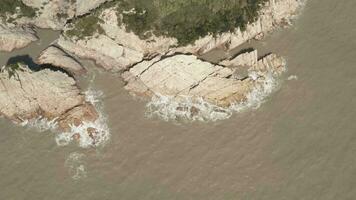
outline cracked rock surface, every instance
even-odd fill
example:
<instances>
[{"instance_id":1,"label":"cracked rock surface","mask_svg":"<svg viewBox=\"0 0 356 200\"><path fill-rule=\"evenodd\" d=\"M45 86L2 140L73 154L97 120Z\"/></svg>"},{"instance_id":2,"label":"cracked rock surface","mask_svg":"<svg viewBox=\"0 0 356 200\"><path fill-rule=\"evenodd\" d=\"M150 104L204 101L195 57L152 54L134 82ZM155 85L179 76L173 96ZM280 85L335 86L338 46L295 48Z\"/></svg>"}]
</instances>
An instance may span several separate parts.
<instances>
[{"instance_id":1,"label":"cracked rock surface","mask_svg":"<svg viewBox=\"0 0 356 200\"><path fill-rule=\"evenodd\" d=\"M281 57L271 54L263 58L258 60L255 51L251 51L249 56L243 55L251 60L246 60L250 75L241 79L237 79L234 75L236 69L224 67L199 60L196 56L190 55L175 55L161 60L155 59L148 61L144 61L130 69L130 70L122 75L127 83L125 88L133 94L141 96L148 96L159 95L175 97L178 101L184 97L201 98L210 103L223 107L228 107L233 104L245 101L249 93L260 84L262 84L267 79L269 75L278 76L285 70L285 62Z\"/></svg>"},{"instance_id":2,"label":"cracked rock surface","mask_svg":"<svg viewBox=\"0 0 356 200\"><path fill-rule=\"evenodd\" d=\"M60 124L59 129L63 131L67 131L71 125L79 126L81 124L85 122L93 122L99 117L93 105L85 101L85 97L81 93L74 79L70 77L66 74L59 71L53 71L49 69L44 69L36 72L32 71L26 66L21 66L14 76L10 76L7 70L3 66L0 76L0 115L19 123L39 118L44 118L48 120L54 120Z\"/></svg>"},{"instance_id":3,"label":"cracked rock surface","mask_svg":"<svg viewBox=\"0 0 356 200\"><path fill-rule=\"evenodd\" d=\"M68 72L73 75L81 75L85 73L86 73L86 69L82 66L82 64L69 54L58 47L57 47L53 45L43 51L37 59L37 63L40 64L49 64L60 68Z\"/></svg>"},{"instance_id":4,"label":"cracked rock surface","mask_svg":"<svg viewBox=\"0 0 356 200\"><path fill-rule=\"evenodd\" d=\"M14 27L10 27L0 24L0 51L4 51L9 52L13 51L13 50L22 48L28 45L32 42L37 40L38 39L35 32L31 29L27 27L20 27L22 26Z\"/></svg>"}]
</instances>

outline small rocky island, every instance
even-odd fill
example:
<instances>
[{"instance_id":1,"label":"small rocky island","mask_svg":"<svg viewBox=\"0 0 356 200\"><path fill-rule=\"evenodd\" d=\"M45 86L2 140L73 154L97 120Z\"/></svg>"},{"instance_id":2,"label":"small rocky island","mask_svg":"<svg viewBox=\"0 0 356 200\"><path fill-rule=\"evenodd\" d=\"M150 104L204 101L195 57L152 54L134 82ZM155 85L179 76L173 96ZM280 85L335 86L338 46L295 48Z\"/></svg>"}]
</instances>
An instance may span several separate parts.
<instances>
[{"instance_id":1,"label":"small rocky island","mask_svg":"<svg viewBox=\"0 0 356 200\"><path fill-rule=\"evenodd\" d=\"M100 131L93 125L98 119L98 112L92 104L85 100L85 96L77 85L75 77L85 74L86 70L79 59L90 59L105 70L114 73L120 73L126 84L125 89L132 95L152 100L148 107L159 114L170 112L167 119L183 117L189 120L212 120L221 119L228 115L231 110L239 110L238 105L251 105L253 101L260 100L270 93L278 78L286 70L284 58L272 53L259 57L256 50L247 50L217 63L213 63L203 60L202 56L215 49L232 50L251 40L260 40L267 34L281 27L289 26L300 10L304 2L300 0L237 0L217 1L195 0L136 0L2 0L0 11L0 50L9 52L22 48L39 39L36 35L35 28L45 28L62 31L60 37L41 53L35 61L40 68L35 70L22 63L10 63L0 69L0 115L19 123L39 118L55 121L60 132L68 132L75 127L85 126L85 136L81 133L73 133L69 136L79 140L84 137L90 137L92 145L96 145ZM162 98L169 99L168 103L158 103ZM208 112L204 110L207 106L213 108Z\"/></svg>"}]
</instances>

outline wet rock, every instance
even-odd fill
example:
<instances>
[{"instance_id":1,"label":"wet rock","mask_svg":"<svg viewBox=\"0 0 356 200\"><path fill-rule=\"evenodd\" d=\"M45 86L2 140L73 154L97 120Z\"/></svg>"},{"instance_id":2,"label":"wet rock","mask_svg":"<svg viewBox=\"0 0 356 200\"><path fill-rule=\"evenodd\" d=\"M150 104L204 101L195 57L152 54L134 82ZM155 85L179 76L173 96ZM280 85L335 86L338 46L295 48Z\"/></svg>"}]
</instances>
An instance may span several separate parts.
<instances>
[{"instance_id":1,"label":"wet rock","mask_svg":"<svg viewBox=\"0 0 356 200\"><path fill-rule=\"evenodd\" d=\"M16 49L19 49L25 47L38 39L36 35L35 31L30 28L23 26L22 28L21 26L17 27L10 27L0 24L0 51L3 51L10 52Z\"/></svg>"},{"instance_id":2,"label":"wet rock","mask_svg":"<svg viewBox=\"0 0 356 200\"><path fill-rule=\"evenodd\" d=\"M156 62L144 61L130 69L123 77L127 83L125 87L131 93L142 96L143 95L154 96L152 95L173 97L178 101L187 97L194 99L201 98L209 103L223 107L228 107L233 104L245 101L253 89L264 83L269 75L278 76L284 71L285 67L284 61L281 57L271 54L259 60L255 57L249 68L249 77L242 80L238 80L233 77L234 70L232 69L199 60L196 56L190 55L175 55Z\"/></svg>"},{"instance_id":3,"label":"wet rock","mask_svg":"<svg viewBox=\"0 0 356 200\"><path fill-rule=\"evenodd\" d=\"M73 75L81 75L85 73L86 73L86 69L82 66L82 64L73 57L63 50L58 47L52 45L43 51L37 59L37 63L40 64L47 64L55 66L60 68L64 70Z\"/></svg>"},{"instance_id":4,"label":"wet rock","mask_svg":"<svg viewBox=\"0 0 356 200\"><path fill-rule=\"evenodd\" d=\"M20 123L40 118L46 119L49 121L53 120L59 124L58 129L62 131L66 131L72 126L79 126L84 123L94 122L98 118L98 114L93 105L85 101L85 97L80 91L76 84L75 80L66 74L59 71L53 71L49 69L45 69L35 72L30 70L27 66L20 64L13 64L2 68L0 75L0 115L5 117L13 121Z\"/></svg>"}]
</instances>

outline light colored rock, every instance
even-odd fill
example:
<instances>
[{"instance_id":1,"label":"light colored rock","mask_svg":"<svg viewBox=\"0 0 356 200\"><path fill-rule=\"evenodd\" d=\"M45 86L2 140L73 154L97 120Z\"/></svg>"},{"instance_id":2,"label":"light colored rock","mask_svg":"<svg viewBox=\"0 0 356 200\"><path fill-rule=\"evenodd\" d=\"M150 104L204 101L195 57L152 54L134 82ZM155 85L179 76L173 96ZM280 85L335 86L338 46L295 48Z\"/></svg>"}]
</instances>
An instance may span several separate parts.
<instances>
[{"instance_id":1,"label":"light colored rock","mask_svg":"<svg viewBox=\"0 0 356 200\"><path fill-rule=\"evenodd\" d=\"M57 47L52 45L43 51L37 59L36 62L39 64L49 64L60 68L66 71L71 74L76 75L81 75L85 73L86 73L86 69L74 58L70 55L61 49Z\"/></svg>"},{"instance_id":2,"label":"light colored rock","mask_svg":"<svg viewBox=\"0 0 356 200\"><path fill-rule=\"evenodd\" d=\"M101 36L91 38L88 40L80 40L75 43L69 40L64 39L64 37L59 38L58 42L57 42L59 46L67 51L79 56L80 57L93 60L99 65L106 69L106 70L119 71L125 70L129 67L141 61L144 57L143 53L134 50L118 44L110 38L104 35L99 35Z\"/></svg>"},{"instance_id":3,"label":"light colored rock","mask_svg":"<svg viewBox=\"0 0 356 200\"><path fill-rule=\"evenodd\" d=\"M207 36L196 41L193 45L189 45L185 47L178 48L176 51L186 53L190 52L199 55L201 55L209 51L220 47L224 47L228 50L233 49L242 44L250 40L255 39L261 40L265 35L271 32L280 27L286 26L290 25L292 19L296 17L304 4L305 0L269 0L265 5L259 12L259 17L256 22L247 25L246 30L242 32L238 27L234 32L230 33L230 32L221 34L217 37L211 36L213 35Z\"/></svg>"},{"instance_id":4,"label":"light colored rock","mask_svg":"<svg viewBox=\"0 0 356 200\"><path fill-rule=\"evenodd\" d=\"M119 26L117 13L114 8L108 8L103 10L99 16L102 20L101 26L106 34L96 35L83 39L77 39L62 37L58 43L63 48L81 57L92 59L98 64L102 66L106 69L113 70L111 69L121 70L133 65L143 59L148 59L153 57L158 54L162 55L178 53L191 53L195 55L201 55L215 48L224 47L226 51L232 49L254 38L260 39L266 34L281 26L288 25L293 18L297 15L300 8L305 0L270 0L260 12L258 20L254 23L247 25L245 32L238 29L231 33L224 33L216 37L210 35L197 40L194 44L182 47L177 47L177 40L173 38L153 36L145 40L141 39L133 33L126 30L124 25ZM65 30L71 29L71 24L66 26Z\"/></svg>"},{"instance_id":5,"label":"light colored rock","mask_svg":"<svg viewBox=\"0 0 356 200\"><path fill-rule=\"evenodd\" d=\"M62 30L68 19L74 18L76 12L75 5L75 1L71 0L22 0L24 4L38 10L36 12L36 17L32 19L22 18L17 20L17 23L24 24L33 24L40 28L48 28L56 30Z\"/></svg>"},{"instance_id":6,"label":"light colored rock","mask_svg":"<svg viewBox=\"0 0 356 200\"><path fill-rule=\"evenodd\" d=\"M127 83L125 87L130 93L142 96L162 95L176 98L178 100L187 97L195 99L201 98L210 103L223 107L228 107L233 104L245 101L248 95L271 74L275 76L279 75L285 70L285 64L283 59L273 54L272 54L260 60L255 59L249 67L249 71L251 75L242 80L239 80L232 77L234 70L229 68L224 67L199 60L196 56L190 55L176 55L157 61L144 61L130 69L130 71L122 75Z\"/></svg>"},{"instance_id":7,"label":"light colored rock","mask_svg":"<svg viewBox=\"0 0 356 200\"><path fill-rule=\"evenodd\" d=\"M228 67L235 66L253 66L257 64L257 59L258 57L257 50L254 50L249 52L243 53L230 60L224 60L218 64L225 66L230 66Z\"/></svg>"},{"instance_id":8,"label":"light colored rock","mask_svg":"<svg viewBox=\"0 0 356 200\"><path fill-rule=\"evenodd\" d=\"M84 123L94 122L98 118L98 114L93 105L87 102L77 86L75 80L64 73L57 71L53 71L49 69L45 69L35 72L28 69L29 68L18 63L18 68L11 78L8 67L3 67L0 74L0 116L3 116L13 121L20 123L40 118L46 119L49 121L53 120L59 123L59 130L64 131L68 131L73 126L79 126Z\"/></svg>"},{"instance_id":9,"label":"light colored rock","mask_svg":"<svg viewBox=\"0 0 356 200\"><path fill-rule=\"evenodd\" d=\"M0 51L5 51L10 52L16 49L19 49L24 47L28 45L32 42L37 40L38 39L35 33L32 29L24 27L14 27L10 28L4 25L0 25Z\"/></svg>"},{"instance_id":10,"label":"light colored rock","mask_svg":"<svg viewBox=\"0 0 356 200\"><path fill-rule=\"evenodd\" d=\"M102 4L103 3L108 1L110 0L89 0L91 1L85 0L76 0L76 15L79 16L83 15L90 12L91 10L96 8Z\"/></svg>"}]
</instances>

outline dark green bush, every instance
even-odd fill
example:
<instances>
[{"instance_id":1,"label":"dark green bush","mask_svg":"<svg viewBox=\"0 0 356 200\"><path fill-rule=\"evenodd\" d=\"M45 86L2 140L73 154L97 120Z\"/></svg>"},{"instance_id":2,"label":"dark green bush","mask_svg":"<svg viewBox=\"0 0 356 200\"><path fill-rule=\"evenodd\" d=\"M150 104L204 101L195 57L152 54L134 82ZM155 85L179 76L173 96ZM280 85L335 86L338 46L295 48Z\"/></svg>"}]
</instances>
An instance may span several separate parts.
<instances>
[{"instance_id":1,"label":"dark green bush","mask_svg":"<svg viewBox=\"0 0 356 200\"><path fill-rule=\"evenodd\" d=\"M11 14L15 14L16 12L16 8L19 7L21 11L20 17L23 16L32 18L33 17L36 15L36 10L26 5L20 0L0 0L0 16L4 16L7 14L5 13Z\"/></svg>"},{"instance_id":2,"label":"dark green bush","mask_svg":"<svg viewBox=\"0 0 356 200\"><path fill-rule=\"evenodd\" d=\"M223 32L232 31L239 26L243 31L247 24L256 20L260 8L266 0L115 0L102 5L95 13L81 19L76 20L75 25L74 35L81 34L87 36L91 34L96 30L100 29L96 23L86 22L82 22L87 20L95 22L92 17L98 14L102 10L109 7L116 7L117 12L122 14L122 20L118 23L124 23L128 31L132 31L143 39L146 39L148 35L153 33L158 36L163 35L177 38L179 45L185 45L193 42L201 37L211 34L215 35ZM133 9L134 7L134 12L128 12ZM82 30L91 30L89 31L80 31Z\"/></svg>"}]
</instances>

